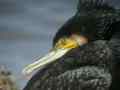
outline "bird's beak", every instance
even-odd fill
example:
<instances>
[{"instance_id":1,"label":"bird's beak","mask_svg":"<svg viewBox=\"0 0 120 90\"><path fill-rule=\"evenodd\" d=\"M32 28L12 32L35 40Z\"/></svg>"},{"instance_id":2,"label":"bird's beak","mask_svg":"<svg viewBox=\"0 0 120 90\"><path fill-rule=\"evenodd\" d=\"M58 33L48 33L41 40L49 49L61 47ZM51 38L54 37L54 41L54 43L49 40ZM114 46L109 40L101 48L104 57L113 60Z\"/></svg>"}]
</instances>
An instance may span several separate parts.
<instances>
[{"instance_id":1,"label":"bird's beak","mask_svg":"<svg viewBox=\"0 0 120 90\"><path fill-rule=\"evenodd\" d=\"M58 43L55 48L56 49L51 50L48 54L43 57L39 59L33 63L27 66L23 69L23 74L26 75L27 75L34 71L34 70L43 68L44 66L49 64L57 60L61 57L63 56L69 51L73 48L77 48L75 47L79 46L75 40L69 39L67 40L65 41L67 41L66 44L61 44L61 41L59 42Z\"/></svg>"},{"instance_id":2,"label":"bird's beak","mask_svg":"<svg viewBox=\"0 0 120 90\"><path fill-rule=\"evenodd\" d=\"M25 75L29 74L28 75L35 70L39 68L39 69L48 64L55 61L59 58L61 57L71 49L56 49L58 50L54 50L50 52L46 55L33 63L27 66L23 69L23 74Z\"/></svg>"}]
</instances>

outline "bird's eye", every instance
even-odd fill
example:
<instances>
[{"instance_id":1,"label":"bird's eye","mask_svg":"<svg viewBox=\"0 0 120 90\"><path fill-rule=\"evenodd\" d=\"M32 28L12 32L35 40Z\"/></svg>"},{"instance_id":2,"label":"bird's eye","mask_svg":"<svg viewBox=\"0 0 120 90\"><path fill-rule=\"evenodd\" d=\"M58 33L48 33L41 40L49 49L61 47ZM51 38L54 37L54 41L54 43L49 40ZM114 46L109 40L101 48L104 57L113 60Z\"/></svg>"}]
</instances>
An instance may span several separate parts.
<instances>
[{"instance_id":1,"label":"bird's eye","mask_svg":"<svg viewBox=\"0 0 120 90\"><path fill-rule=\"evenodd\" d=\"M61 38L61 43L62 45L66 45L67 40L68 39L64 38L62 40Z\"/></svg>"}]
</instances>

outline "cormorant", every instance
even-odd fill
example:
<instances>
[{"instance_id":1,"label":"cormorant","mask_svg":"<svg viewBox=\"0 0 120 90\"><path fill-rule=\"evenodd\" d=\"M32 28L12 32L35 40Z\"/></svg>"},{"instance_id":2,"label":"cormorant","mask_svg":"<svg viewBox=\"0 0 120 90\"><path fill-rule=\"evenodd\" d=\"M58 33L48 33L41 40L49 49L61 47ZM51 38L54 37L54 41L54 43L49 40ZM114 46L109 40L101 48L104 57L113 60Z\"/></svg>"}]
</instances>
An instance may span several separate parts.
<instances>
[{"instance_id":1,"label":"cormorant","mask_svg":"<svg viewBox=\"0 0 120 90\"><path fill-rule=\"evenodd\" d=\"M75 15L70 19L59 29L54 38L53 43L53 48L50 52L49 54L32 64L28 65L23 71L23 73L28 74L37 69L39 69L39 70L29 81L23 90L77 90L120 90L118 89L119 87L116 89L114 88L120 85L118 85L118 83L120 81L116 81L116 79L120 80L119 76L120 74L116 72L119 69L116 69L116 65L115 61L116 51L120 52L119 51L119 50L115 48L114 40L118 35L119 36L117 27L119 27L120 15L119 9L117 9L111 6L104 0L79 0L78 9Z\"/></svg>"}]
</instances>

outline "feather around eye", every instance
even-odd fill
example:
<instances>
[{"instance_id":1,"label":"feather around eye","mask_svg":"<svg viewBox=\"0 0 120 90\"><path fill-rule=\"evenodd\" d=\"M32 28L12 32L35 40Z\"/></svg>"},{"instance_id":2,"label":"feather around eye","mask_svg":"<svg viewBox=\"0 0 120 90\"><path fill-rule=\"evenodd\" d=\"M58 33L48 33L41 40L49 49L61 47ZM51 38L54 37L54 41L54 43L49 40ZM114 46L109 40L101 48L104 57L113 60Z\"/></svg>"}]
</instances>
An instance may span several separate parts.
<instances>
[{"instance_id":1,"label":"feather around eye","mask_svg":"<svg viewBox=\"0 0 120 90\"><path fill-rule=\"evenodd\" d=\"M62 45L66 45L67 41L67 38L63 38L61 43Z\"/></svg>"},{"instance_id":2,"label":"feather around eye","mask_svg":"<svg viewBox=\"0 0 120 90\"><path fill-rule=\"evenodd\" d=\"M55 46L64 45L66 44L67 39L68 38L64 37L59 40L58 41Z\"/></svg>"}]
</instances>

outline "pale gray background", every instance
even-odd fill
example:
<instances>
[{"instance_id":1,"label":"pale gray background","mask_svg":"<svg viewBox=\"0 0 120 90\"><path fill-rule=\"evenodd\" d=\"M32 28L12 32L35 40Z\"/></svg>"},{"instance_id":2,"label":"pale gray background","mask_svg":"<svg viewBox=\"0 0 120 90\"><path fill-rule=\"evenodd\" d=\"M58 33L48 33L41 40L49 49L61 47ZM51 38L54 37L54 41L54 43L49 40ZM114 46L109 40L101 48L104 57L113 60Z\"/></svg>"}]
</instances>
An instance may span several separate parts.
<instances>
[{"instance_id":1,"label":"pale gray background","mask_svg":"<svg viewBox=\"0 0 120 90\"><path fill-rule=\"evenodd\" d=\"M22 87L23 87L27 81L23 80L21 72L25 65L29 64L34 61L34 59L35 57L43 55L48 52L52 45L52 39L54 35L57 30L67 19L73 15L75 11L76 5L77 0L76 1L74 0L0 0L0 65L4 65L10 70L17 76L17 80L21 88Z\"/></svg>"},{"instance_id":2,"label":"pale gray background","mask_svg":"<svg viewBox=\"0 0 120 90\"><path fill-rule=\"evenodd\" d=\"M16 75L18 83L22 89L26 83L26 81L22 76L21 72L25 65L29 64L34 61L34 59L35 57L43 55L48 52L52 45L52 39L55 33L62 24L72 16L73 16L76 10L76 5L78 0L0 0L0 65L5 65L8 69L12 71L14 75ZM114 5L119 6L118 1L120 0L114 0Z\"/></svg>"}]
</instances>

